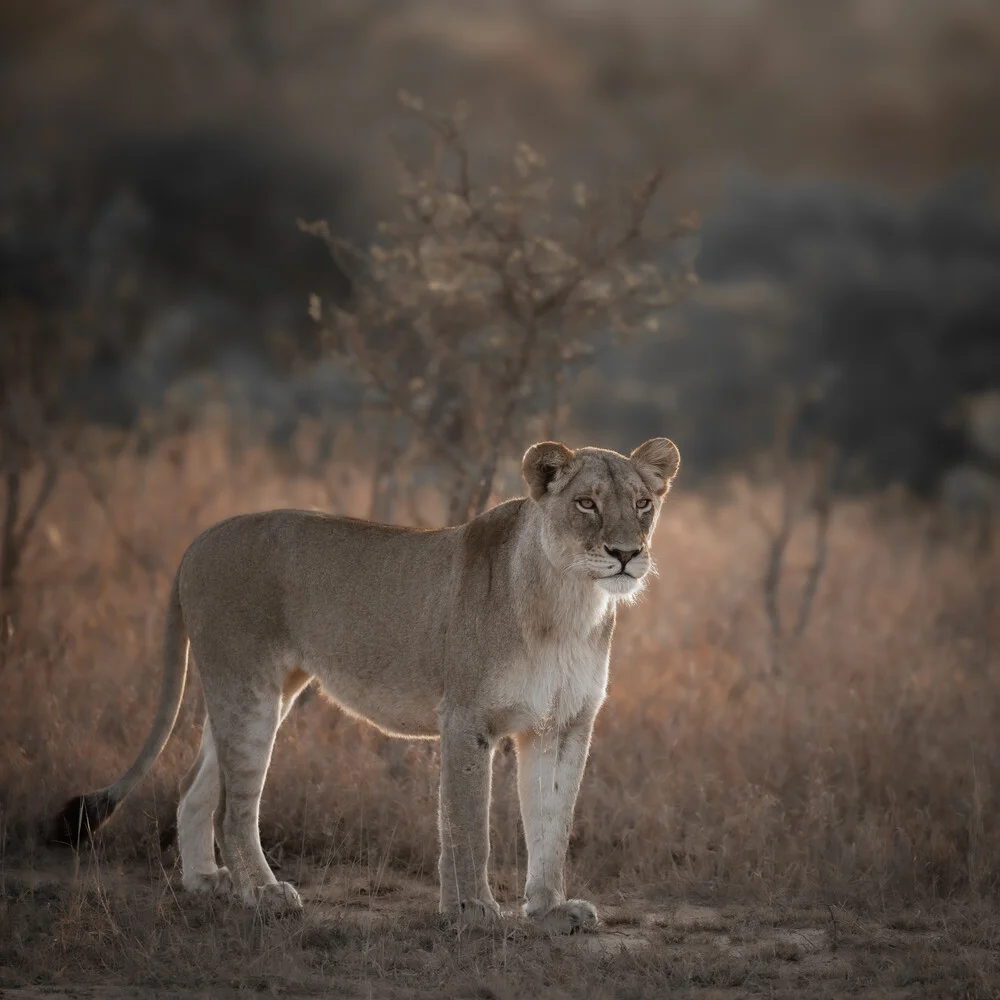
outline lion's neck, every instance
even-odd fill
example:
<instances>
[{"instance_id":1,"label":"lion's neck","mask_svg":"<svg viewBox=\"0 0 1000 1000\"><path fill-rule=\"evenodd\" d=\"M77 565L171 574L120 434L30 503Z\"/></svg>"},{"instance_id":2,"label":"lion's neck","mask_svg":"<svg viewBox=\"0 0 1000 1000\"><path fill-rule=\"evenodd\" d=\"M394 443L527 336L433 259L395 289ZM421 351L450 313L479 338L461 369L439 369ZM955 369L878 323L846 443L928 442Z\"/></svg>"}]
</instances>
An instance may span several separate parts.
<instances>
[{"instance_id":1,"label":"lion's neck","mask_svg":"<svg viewBox=\"0 0 1000 1000\"><path fill-rule=\"evenodd\" d=\"M612 598L592 581L578 574L562 571L556 568L545 553L541 533L541 518L531 505L525 505L525 530L519 536L513 555L512 580L519 617L527 633L547 638L587 637L602 620Z\"/></svg>"}]
</instances>

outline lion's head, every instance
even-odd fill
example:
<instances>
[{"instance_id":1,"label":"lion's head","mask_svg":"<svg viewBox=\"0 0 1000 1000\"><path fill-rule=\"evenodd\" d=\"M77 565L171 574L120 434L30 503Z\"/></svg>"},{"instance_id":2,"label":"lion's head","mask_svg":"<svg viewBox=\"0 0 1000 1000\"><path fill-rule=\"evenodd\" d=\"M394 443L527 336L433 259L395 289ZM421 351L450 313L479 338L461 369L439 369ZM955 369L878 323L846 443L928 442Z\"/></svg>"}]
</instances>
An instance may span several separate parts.
<instances>
[{"instance_id":1,"label":"lion's head","mask_svg":"<svg viewBox=\"0 0 1000 1000\"><path fill-rule=\"evenodd\" d=\"M549 561L560 571L584 574L611 595L621 598L636 595L652 566L649 545L662 503L681 464L678 448L668 438L651 438L626 457L613 451L586 447L573 451L558 442L541 442L530 447L523 458L522 469L531 497L543 514L542 544Z\"/></svg>"}]
</instances>

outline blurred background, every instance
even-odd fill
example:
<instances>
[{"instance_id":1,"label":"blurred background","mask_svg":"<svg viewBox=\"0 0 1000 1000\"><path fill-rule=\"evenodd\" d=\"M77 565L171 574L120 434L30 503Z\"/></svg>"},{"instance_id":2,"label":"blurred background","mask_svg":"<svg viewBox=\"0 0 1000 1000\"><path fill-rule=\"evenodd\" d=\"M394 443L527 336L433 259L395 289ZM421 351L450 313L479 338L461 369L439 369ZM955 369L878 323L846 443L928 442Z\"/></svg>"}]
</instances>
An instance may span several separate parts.
<instances>
[{"instance_id":1,"label":"blurred background","mask_svg":"<svg viewBox=\"0 0 1000 1000\"><path fill-rule=\"evenodd\" d=\"M664 171L649 218L653 234L635 256L662 267L670 253L656 220L701 214L702 228L686 252L700 281L675 308L609 347L592 327L590 363L569 370L557 420L508 435L515 459L536 429L623 449L656 432L678 439L690 485L735 470L766 474L781 427L832 442L838 449L838 481L851 490L899 483L927 497L948 493L974 505L996 501L1000 466L1000 234L996 186L1000 156L1000 15L990 0L856 0L835 5L788 0L560 0L496 2L182 0L167 5L105 0L84 5L54 0L43 4L8 3L0 14L3 100L0 112L0 303L9 399L28 369L45 414L19 409L7 423L69 418L121 428L199 423L209 402L223 400L239 433L284 444L304 416L321 421L329 448L343 426L376 427L360 415L378 397L337 350L326 350L308 296L349 308L359 277L296 221L326 220L334 237L365 248L400 210L400 144L420 130L397 96L402 88L445 113L465 103L463 140L482 191L497 183L519 140L537 149L555 186L615 190L654 167Z\"/></svg>"},{"instance_id":2,"label":"blurred background","mask_svg":"<svg viewBox=\"0 0 1000 1000\"><path fill-rule=\"evenodd\" d=\"M299 505L426 526L454 523L519 490L520 455L543 436L628 450L654 434L678 443L683 466L656 534L660 577L617 631L611 682L577 816L572 862L595 886L626 877L683 895L692 887L884 901L994 892L1000 881L1000 745L1000 578L996 527L1000 496L1000 8L994 0L477 0L172 0L51 0L0 4L0 671L0 845L30 845L58 802L116 776L144 738L157 674L164 599L180 555L197 532L234 512ZM343 861L384 858L433 876L436 786L423 749L386 754L380 735L310 701L288 721L261 812L264 843L301 845ZM106 834L126 854L158 840L176 804L176 781L193 757L200 716L195 684L163 763ZM512 780L497 782L495 858L515 886L520 845Z\"/></svg>"}]
</instances>

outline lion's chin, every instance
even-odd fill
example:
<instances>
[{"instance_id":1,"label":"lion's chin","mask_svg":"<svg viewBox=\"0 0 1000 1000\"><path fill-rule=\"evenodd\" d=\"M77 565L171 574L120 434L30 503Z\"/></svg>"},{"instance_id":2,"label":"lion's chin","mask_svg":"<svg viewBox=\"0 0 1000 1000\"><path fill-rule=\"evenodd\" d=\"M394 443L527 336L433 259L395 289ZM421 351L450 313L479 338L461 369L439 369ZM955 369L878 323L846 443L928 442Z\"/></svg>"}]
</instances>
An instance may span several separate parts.
<instances>
[{"instance_id":1,"label":"lion's chin","mask_svg":"<svg viewBox=\"0 0 1000 1000\"><path fill-rule=\"evenodd\" d=\"M625 573L620 573L612 576L598 578L596 582L601 589L613 596L619 598L635 598L643 587L643 581Z\"/></svg>"}]
</instances>

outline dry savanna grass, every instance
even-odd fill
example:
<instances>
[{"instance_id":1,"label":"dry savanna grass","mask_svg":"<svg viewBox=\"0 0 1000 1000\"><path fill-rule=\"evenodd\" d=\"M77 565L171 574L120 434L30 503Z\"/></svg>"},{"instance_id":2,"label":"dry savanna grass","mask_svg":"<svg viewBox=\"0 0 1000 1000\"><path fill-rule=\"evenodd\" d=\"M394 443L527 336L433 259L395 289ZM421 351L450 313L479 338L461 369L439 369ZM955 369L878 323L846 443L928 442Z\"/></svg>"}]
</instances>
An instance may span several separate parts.
<instances>
[{"instance_id":1,"label":"dry savanna grass","mask_svg":"<svg viewBox=\"0 0 1000 1000\"><path fill-rule=\"evenodd\" d=\"M232 454L221 431L200 430L143 455L133 448L66 472L27 553L17 630L7 641L0 702L0 986L18 997L62 995L69 987L102 996L225 996L239 992L354 996L660 996L668 991L728 995L940 994L986 996L1000 988L1000 922L997 918L1000 673L997 560L933 535L927 516L897 500L843 502L833 512L827 560L805 634L776 659L760 587L769 545L760 521L776 521L777 493L734 482L724 496L708 499L685 492L682 475L661 519L655 548L660 572L637 607L622 610L613 652L612 681L579 801L571 849L571 891L595 899L607 919L600 934L554 941L513 919L495 933L462 937L435 915L436 763L432 745L411 744L394 753L383 738L314 698L298 707L281 732L262 805L262 838L271 858L311 901L304 919L264 925L252 913L180 894L174 849L159 844L175 807L177 781L194 756L200 711L197 680L191 684L175 736L155 769L89 850L77 857L45 847L37 831L68 795L109 782L133 758L147 730L158 685L162 607L176 560L197 530L232 512L294 504L366 514L366 472L346 459L320 478L295 461L252 448ZM513 755L500 751L495 764L492 861L499 899L514 911L525 861L513 780ZM791 544L781 598L791 619L812 549L805 524ZM425 519L438 501L425 489L416 504Z\"/></svg>"}]
</instances>

